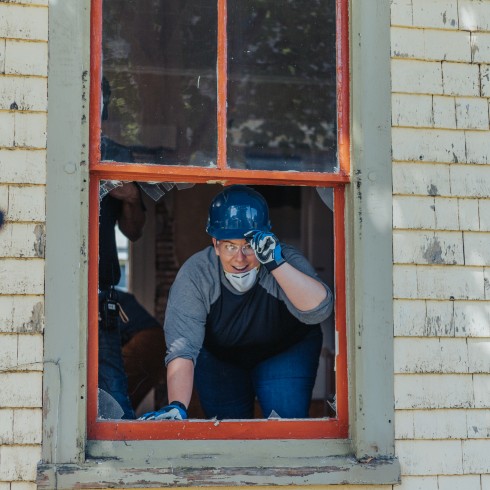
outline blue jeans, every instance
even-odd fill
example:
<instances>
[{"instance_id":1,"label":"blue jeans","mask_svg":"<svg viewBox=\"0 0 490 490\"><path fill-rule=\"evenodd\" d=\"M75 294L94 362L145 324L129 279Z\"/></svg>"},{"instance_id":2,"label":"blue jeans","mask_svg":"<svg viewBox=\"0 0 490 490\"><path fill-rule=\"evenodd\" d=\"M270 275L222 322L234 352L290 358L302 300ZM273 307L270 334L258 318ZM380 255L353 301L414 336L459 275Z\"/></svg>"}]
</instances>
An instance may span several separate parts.
<instances>
[{"instance_id":1,"label":"blue jeans","mask_svg":"<svg viewBox=\"0 0 490 490\"><path fill-rule=\"evenodd\" d=\"M128 419L135 419L135 414L128 395L128 384L123 362L121 336L120 329L107 330L99 327L99 374L98 379L99 389L103 390L114 398L125 413L121 418ZM105 414L99 412L99 415L104 416Z\"/></svg>"},{"instance_id":2,"label":"blue jeans","mask_svg":"<svg viewBox=\"0 0 490 490\"><path fill-rule=\"evenodd\" d=\"M312 331L302 340L285 351L261 362L251 369L245 369L218 359L203 347L196 362L195 382L203 411L208 418L216 417L220 419L253 419L255 396L257 398L265 418L269 417L272 411L282 418L308 418L309 406L317 372L322 343L322 333L320 327L312 327Z\"/></svg>"},{"instance_id":3,"label":"blue jeans","mask_svg":"<svg viewBox=\"0 0 490 490\"><path fill-rule=\"evenodd\" d=\"M128 383L123 360L122 347L133 335L142 330L149 328L159 327L158 322L140 305L132 294L117 290L118 300L130 320L127 324L118 319L118 328L110 329L105 329L99 320L99 371L98 380L99 388L111 395L121 407L124 412L123 419L135 419L135 414L128 393ZM101 301L107 293L102 291L98 296Z\"/></svg>"}]
</instances>

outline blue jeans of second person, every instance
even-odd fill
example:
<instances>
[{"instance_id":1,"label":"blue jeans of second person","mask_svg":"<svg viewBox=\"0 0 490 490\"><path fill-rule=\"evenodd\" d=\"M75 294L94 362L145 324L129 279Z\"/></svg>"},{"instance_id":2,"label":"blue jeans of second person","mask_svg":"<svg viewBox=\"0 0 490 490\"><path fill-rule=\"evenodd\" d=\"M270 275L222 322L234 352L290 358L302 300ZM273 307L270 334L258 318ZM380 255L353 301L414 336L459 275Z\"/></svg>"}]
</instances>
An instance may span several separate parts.
<instances>
[{"instance_id":1,"label":"blue jeans of second person","mask_svg":"<svg viewBox=\"0 0 490 490\"><path fill-rule=\"evenodd\" d=\"M280 418L307 418L312 392L316 377L322 344L322 335L320 327L313 327L306 337L288 349L259 363L251 369L246 369L218 359L203 347L196 362L195 381L201 404L206 417L222 419L249 419L254 417L255 396L257 398L263 414L267 419L274 411Z\"/></svg>"},{"instance_id":2,"label":"blue jeans of second person","mask_svg":"<svg viewBox=\"0 0 490 490\"><path fill-rule=\"evenodd\" d=\"M112 396L120 406L124 412L123 419L135 419L135 414L128 395L128 384L123 361L122 352L121 335L120 328L115 328L110 330L99 327L99 388Z\"/></svg>"},{"instance_id":3,"label":"blue jeans of second person","mask_svg":"<svg viewBox=\"0 0 490 490\"><path fill-rule=\"evenodd\" d=\"M122 347L134 335L142 330L159 327L157 320L146 311L133 295L117 289L117 299L130 320L124 324L119 318L117 328L110 329L104 328L102 322L99 322L99 374L98 378L99 388L111 395L121 407L124 412L123 419L135 419L135 414L128 393L128 383L122 352ZM104 291L98 294L101 302L109 292Z\"/></svg>"}]
</instances>

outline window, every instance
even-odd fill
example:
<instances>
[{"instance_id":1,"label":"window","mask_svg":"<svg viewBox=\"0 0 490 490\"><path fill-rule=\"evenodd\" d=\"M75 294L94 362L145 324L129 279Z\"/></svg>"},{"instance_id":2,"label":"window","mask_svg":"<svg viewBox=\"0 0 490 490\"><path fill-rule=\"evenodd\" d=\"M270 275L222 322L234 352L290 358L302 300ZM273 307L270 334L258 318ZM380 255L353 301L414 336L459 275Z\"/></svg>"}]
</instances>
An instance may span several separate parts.
<instances>
[{"instance_id":1,"label":"window","mask_svg":"<svg viewBox=\"0 0 490 490\"><path fill-rule=\"evenodd\" d=\"M182 166L188 169L155 168L144 170L135 166L125 170L166 180L173 174L190 178L259 179L275 182L347 183L349 173L348 1L343 0L322 0L278 3L270 1L228 2L221 0L202 2L131 2L98 0L93 2L92 37L103 45L92 46L91 72L93 84L91 127L91 161L93 171L102 176L114 173L110 166L98 164L102 159L94 140L100 133L100 119L96 116L102 113L102 133L130 150L118 160L135 162ZM285 175L269 173L276 170L313 173L288 179ZM98 96L98 80L102 80L104 98ZM249 170L266 171L253 177ZM111 105L100 107L111 97Z\"/></svg>"},{"instance_id":2,"label":"window","mask_svg":"<svg viewBox=\"0 0 490 490\"><path fill-rule=\"evenodd\" d=\"M348 182L349 150L348 105L348 82L347 33L347 2L343 0L288 1L280 4L272 0L255 0L239 2L189 0L185 2L93 1L93 39L102 39L102 45L92 44L92 96L90 150L91 187L98 189L98 179L197 183L204 179L228 183L337 186L334 192L335 280L337 413L329 418L296 421L270 420L265 423L191 420L184 423L138 422L117 423L97 417L97 324L96 278L97 250L91 240L90 272L88 438L105 439L207 438L211 439L304 438L347 437L347 374L345 324L344 237L344 184ZM99 191L93 190L91 206L91 223L97 223Z\"/></svg>"},{"instance_id":3,"label":"window","mask_svg":"<svg viewBox=\"0 0 490 490\"><path fill-rule=\"evenodd\" d=\"M340 128L347 128L352 117L352 133L340 133L338 149L341 165L335 172L294 172L220 167L152 164L146 163L101 163L97 151L92 155L90 175L87 167L89 142L88 121L93 138L100 134L100 103L97 90L92 91L92 115L88 113L88 81L101 81L100 60L94 59L89 71L89 33L88 1L73 5L63 2L50 3L50 38L48 157L47 246L43 464L39 468L38 488L72 488L73 484L99 486L102 480L109 486L154 486L198 485L277 484L277 477L285 484L300 485L346 483L385 484L398 482L399 468L394 458L391 284L391 218L389 44L389 4L388 0L378 3L376 9L364 2L351 2L350 20L343 16L344 27L350 26L352 41L351 92L340 92ZM207 441L136 441L137 437L103 437L99 440L87 438L86 398L88 385L86 375L92 359L87 360L87 325L94 322L93 296L97 283L92 271L89 285L92 297L87 296L88 184L90 180L91 222L95 220L98 197L98 180L111 179L203 183L211 181L241 182L250 184L331 186L335 189L336 199L345 200L346 226L337 221L345 234L347 292L347 347L349 370L349 435L342 439L290 440L286 443L266 440ZM100 39L102 3L93 2L90 13L93 31L92 43ZM220 127L218 118L218 149L224 150L226 123ZM347 87L348 63L338 74L338 80ZM350 147L352 151L352 185L345 186L349 179L348 154ZM217 51L223 50L223 33L218 24ZM344 28L341 45L346 53L349 37ZM351 112L342 101L343 97L351 101ZM87 304L91 301L91 321L87 317ZM217 163L225 161L217 150ZM368 455L369 465L361 462ZM116 424L116 432L125 424Z\"/></svg>"}]
</instances>

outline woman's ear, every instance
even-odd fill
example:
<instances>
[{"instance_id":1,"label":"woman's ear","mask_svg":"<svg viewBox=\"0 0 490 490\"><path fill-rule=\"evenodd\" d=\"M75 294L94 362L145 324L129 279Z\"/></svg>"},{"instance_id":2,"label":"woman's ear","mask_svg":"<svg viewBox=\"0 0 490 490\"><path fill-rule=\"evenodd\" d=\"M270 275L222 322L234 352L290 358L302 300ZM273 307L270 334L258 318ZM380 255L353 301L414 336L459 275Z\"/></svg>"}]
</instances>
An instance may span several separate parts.
<instances>
[{"instance_id":1,"label":"woman's ear","mask_svg":"<svg viewBox=\"0 0 490 490\"><path fill-rule=\"evenodd\" d=\"M212 238L212 240L215 252L217 256L219 256L219 252L218 245L219 242L214 238Z\"/></svg>"}]
</instances>

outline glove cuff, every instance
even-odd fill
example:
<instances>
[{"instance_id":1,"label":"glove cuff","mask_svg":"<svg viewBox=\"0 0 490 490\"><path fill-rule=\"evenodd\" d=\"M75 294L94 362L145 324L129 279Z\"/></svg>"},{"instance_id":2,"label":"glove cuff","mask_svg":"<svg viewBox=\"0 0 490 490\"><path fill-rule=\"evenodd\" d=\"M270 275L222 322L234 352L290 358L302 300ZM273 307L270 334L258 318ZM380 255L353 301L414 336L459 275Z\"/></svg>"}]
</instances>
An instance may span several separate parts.
<instances>
[{"instance_id":1,"label":"glove cuff","mask_svg":"<svg viewBox=\"0 0 490 490\"><path fill-rule=\"evenodd\" d=\"M173 401L169 403L169 405L173 405L178 407L182 409L183 410L187 411L187 410L186 406L182 403L178 401Z\"/></svg>"},{"instance_id":2,"label":"glove cuff","mask_svg":"<svg viewBox=\"0 0 490 490\"><path fill-rule=\"evenodd\" d=\"M185 416L181 417L184 419L187 419L188 417L187 409L184 404L178 401L171 401L168 406L174 406L178 408L182 411Z\"/></svg>"},{"instance_id":3,"label":"glove cuff","mask_svg":"<svg viewBox=\"0 0 490 490\"><path fill-rule=\"evenodd\" d=\"M285 259L281 256L281 259L278 261L275 260L267 263L266 264L262 264L265 266L269 273L276 269L285 263L286 263Z\"/></svg>"}]
</instances>

